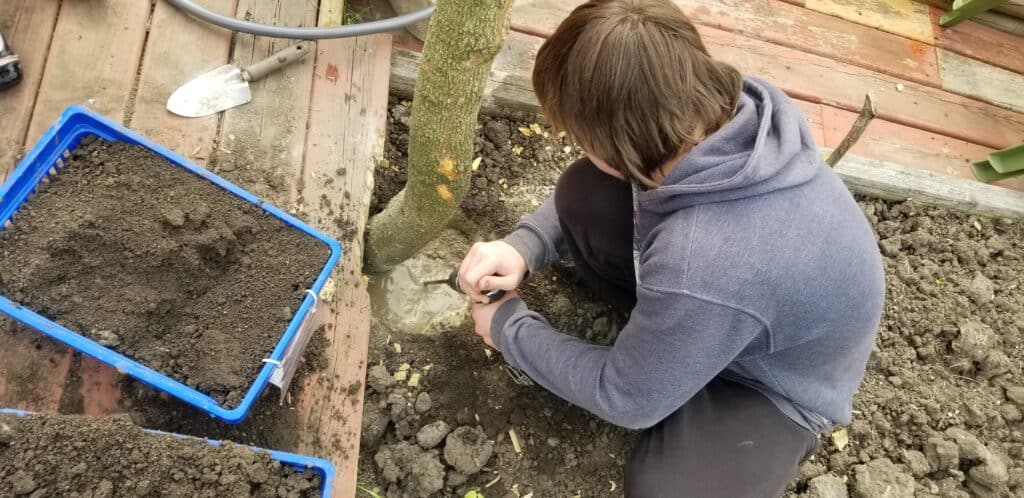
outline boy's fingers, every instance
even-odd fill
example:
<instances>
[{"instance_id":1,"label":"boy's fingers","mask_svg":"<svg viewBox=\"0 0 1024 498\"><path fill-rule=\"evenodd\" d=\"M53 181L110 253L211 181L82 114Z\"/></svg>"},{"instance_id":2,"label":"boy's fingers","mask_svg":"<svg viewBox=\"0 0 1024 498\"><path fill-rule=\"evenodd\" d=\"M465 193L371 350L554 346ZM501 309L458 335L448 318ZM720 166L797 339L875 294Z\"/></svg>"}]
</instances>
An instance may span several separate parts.
<instances>
[{"instance_id":1,"label":"boy's fingers","mask_svg":"<svg viewBox=\"0 0 1024 498\"><path fill-rule=\"evenodd\" d=\"M518 278L514 275L498 276L500 275L492 275L481 278L479 285L479 288L483 290L504 290L508 291L513 290L518 286Z\"/></svg>"}]
</instances>

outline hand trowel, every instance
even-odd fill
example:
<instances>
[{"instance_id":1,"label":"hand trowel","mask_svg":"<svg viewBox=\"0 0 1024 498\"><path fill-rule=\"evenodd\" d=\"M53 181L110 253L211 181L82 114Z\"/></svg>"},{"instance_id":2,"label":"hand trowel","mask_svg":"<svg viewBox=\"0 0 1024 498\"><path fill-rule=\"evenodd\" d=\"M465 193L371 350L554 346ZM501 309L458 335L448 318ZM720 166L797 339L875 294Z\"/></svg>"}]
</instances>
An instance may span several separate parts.
<instances>
[{"instance_id":1,"label":"hand trowel","mask_svg":"<svg viewBox=\"0 0 1024 498\"><path fill-rule=\"evenodd\" d=\"M250 83L255 82L278 70L303 58L314 50L316 44L311 41L303 41L297 44L284 49L263 60L243 69L231 64L225 65L201 75L179 87L168 99L167 108L170 112L185 117L200 117L223 111L252 101Z\"/></svg>"},{"instance_id":2,"label":"hand trowel","mask_svg":"<svg viewBox=\"0 0 1024 498\"><path fill-rule=\"evenodd\" d=\"M423 286L427 286L441 284L445 284L456 291L465 294L460 285L458 279L458 269L457 269L451 273L448 278L443 279L431 280L423 282ZM497 289L483 292L483 293L488 299L488 303L500 300L505 294L504 290Z\"/></svg>"}]
</instances>

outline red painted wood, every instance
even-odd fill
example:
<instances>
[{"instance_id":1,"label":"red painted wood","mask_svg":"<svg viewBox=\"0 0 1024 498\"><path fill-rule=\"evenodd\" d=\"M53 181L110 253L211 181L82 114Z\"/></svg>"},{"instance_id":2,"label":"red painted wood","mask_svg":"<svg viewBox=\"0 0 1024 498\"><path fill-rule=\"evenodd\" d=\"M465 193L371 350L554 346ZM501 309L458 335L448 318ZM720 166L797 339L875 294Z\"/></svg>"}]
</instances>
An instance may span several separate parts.
<instances>
[{"instance_id":1,"label":"red painted wood","mask_svg":"<svg viewBox=\"0 0 1024 498\"><path fill-rule=\"evenodd\" d=\"M1000 67L1019 73L1024 75L1024 37L1018 36L969 20L958 24L950 28L944 28L938 25L938 20L944 12L940 9L932 7L931 12L936 46Z\"/></svg>"}]
</instances>

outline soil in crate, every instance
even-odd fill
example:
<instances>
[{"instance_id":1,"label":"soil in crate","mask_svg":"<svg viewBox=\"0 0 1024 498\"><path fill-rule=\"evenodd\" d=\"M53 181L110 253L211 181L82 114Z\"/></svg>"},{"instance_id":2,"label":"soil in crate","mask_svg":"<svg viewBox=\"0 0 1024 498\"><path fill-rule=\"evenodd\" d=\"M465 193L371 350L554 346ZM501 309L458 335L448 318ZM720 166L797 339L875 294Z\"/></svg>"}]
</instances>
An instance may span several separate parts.
<instances>
[{"instance_id":1,"label":"soil in crate","mask_svg":"<svg viewBox=\"0 0 1024 498\"><path fill-rule=\"evenodd\" d=\"M217 447L200 440L144 432L126 417L99 419L78 416L36 415L25 417L0 414L0 496L55 496L116 497L124 496L213 497L318 497L322 478L312 470L299 470L271 459L269 454L229 443Z\"/></svg>"},{"instance_id":2,"label":"soil in crate","mask_svg":"<svg viewBox=\"0 0 1024 498\"><path fill-rule=\"evenodd\" d=\"M226 406L237 405L282 334L329 255L327 246L203 179L138 146L89 138L73 151L65 164L14 216L12 226L0 233L0 293L32 310L213 397Z\"/></svg>"}]
</instances>

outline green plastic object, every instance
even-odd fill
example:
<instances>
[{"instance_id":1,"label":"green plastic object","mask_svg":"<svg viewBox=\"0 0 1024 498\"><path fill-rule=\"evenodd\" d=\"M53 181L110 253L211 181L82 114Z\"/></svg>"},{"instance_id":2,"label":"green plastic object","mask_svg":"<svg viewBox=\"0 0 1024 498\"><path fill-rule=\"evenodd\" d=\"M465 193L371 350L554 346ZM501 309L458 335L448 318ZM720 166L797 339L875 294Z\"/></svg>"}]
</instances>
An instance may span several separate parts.
<instances>
[{"instance_id":1,"label":"green plastic object","mask_svg":"<svg viewBox=\"0 0 1024 498\"><path fill-rule=\"evenodd\" d=\"M987 160L980 161L973 163L972 170L978 180L987 183L1017 176L1024 175L1024 145L1018 146L990 153Z\"/></svg>"},{"instance_id":2,"label":"green plastic object","mask_svg":"<svg viewBox=\"0 0 1024 498\"><path fill-rule=\"evenodd\" d=\"M944 27L950 27L964 20L966 20L1000 5L1006 0L955 0L951 10L945 13L940 19L939 24Z\"/></svg>"}]
</instances>

